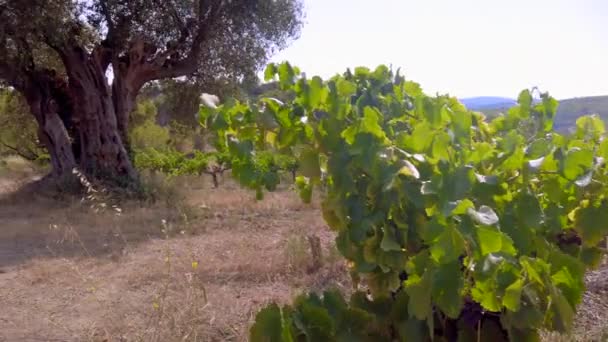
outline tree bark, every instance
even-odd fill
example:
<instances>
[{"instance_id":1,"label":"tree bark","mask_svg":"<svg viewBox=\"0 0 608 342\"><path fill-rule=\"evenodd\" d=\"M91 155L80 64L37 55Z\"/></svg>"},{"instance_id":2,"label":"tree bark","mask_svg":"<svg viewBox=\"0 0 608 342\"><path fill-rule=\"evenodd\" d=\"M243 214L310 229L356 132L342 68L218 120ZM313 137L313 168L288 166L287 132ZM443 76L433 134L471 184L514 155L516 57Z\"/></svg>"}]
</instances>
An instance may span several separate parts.
<instances>
[{"instance_id":1,"label":"tree bark","mask_svg":"<svg viewBox=\"0 0 608 342\"><path fill-rule=\"evenodd\" d=\"M88 54L79 47L73 47L65 51L62 55L68 76L70 93L74 106L74 120L78 133L80 145L80 165L85 174L104 179L127 184L137 181L137 175L128 155L119 126L114 100L105 75L105 67L95 54ZM126 125L126 119L122 124Z\"/></svg>"},{"instance_id":2,"label":"tree bark","mask_svg":"<svg viewBox=\"0 0 608 342\"><path fill-rule=\"evenodd\" d=\"M134 108L137 92L132 91L126 82L120 78L114 80L112 87L112 94L117 123L117 127L120 133L121 138L127 150L129 150L130 143L129 140L129 115Z\"/></svg>"},{"instance_id":3,"label":"tree bark","mask_svg":"<svg viewBox=\"0 0 608 342\"><path fill-rule=\"evenodd\" d=\"M136 103L136 98L144 83L138 76L136 65L126 65L117 61L113 65L113 70L116 70L115 77L112 84L112 96L117 122L117 126L124 144L128 151L130 146L129 137L129 115L134 110Z\"/></svg>"},{"instance_id":4,"label":"tree bark","mask_svg":"<svg viewBox=\"0 0 608 342\"><path fill-rule=\"evenodd\" d=\"M46 148L50 156L53 175L59 177L71 174L77 163L72 144L66 125L59 110L69 110L67 103L59 103L62 98L61 94L63 90L60 85L51 73L46 71L32 72L29 76L27 82L24 82L24 88L20 89L24 95L29 106L32 114L38 122L38 136L40 140Z\"/></svg>"}]
</instances>

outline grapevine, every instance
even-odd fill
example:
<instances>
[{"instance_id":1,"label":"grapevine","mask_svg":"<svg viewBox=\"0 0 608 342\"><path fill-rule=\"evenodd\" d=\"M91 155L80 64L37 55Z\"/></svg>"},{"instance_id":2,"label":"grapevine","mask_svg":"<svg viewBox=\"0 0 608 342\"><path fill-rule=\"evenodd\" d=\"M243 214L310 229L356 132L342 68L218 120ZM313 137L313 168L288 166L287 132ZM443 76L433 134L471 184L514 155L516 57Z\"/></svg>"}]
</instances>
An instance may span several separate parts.
<instances>
[{"instance_id":1,"label":"grapevine","mask_svg":"<svg viewBox=\"0 0 608 342\"><path fill-rule=\"evenodd\" d=\"M212 176L214 187L219 187L219 177L227 171L231 170L233 162L229 153L216 151L208 152L195 151L188 154L173 150L159 150L151 148L147 149L135 151L134 163L137 168L141 170L148 170L157 172L161 172L170 176L189 175L199 175L206 174ZM287 171L293 175L298 166L294 157L284 155L266 152L264 153L258 153L252 160L252 166L260 170L265 174L272 172L276 180L275 185L278 184L278 171Z\"/></svg>"},{"instance_id":2,"label":"grapevine","mask_svg":"<svg viewBox=\"0 0 608 342\"><path fill-rule=\"evenodd\" d=\"M604 251L599 245L608 232L607 172L608 140L604 140L604 123L594 115L578 119L576 133L566 137L551 130L558 103L546 93L524 90L519 94L517 106L489 122L481 113L469 111L456 99L446 95L426 96L419 85L382 66L374 70L361 67L325 81L318 77L307 79L294 66L270 64L265 73L267 81L277 78L282 90L294 92L295 100L285 103L269 97L250 103L235 101L201 111L201 123L214 132L216 148L231 154L232 174L242 185L254 189L261 199L265 190L275 190L278 180L276 168L260 166L260 157L275 154L295 156L297 167L296 186L303 200L310 203L314 191L320 191L323 218L336 234L336 245L351 267L351 272L370 292L357 291L347 300L337 291L304 295L284 307L273 304L260 311L251 330L251 341L386 341L401 340L480 341L537 341L541 329L569 332L584 290L584 272L598 264Z\"/></svg>"}]
</instances>

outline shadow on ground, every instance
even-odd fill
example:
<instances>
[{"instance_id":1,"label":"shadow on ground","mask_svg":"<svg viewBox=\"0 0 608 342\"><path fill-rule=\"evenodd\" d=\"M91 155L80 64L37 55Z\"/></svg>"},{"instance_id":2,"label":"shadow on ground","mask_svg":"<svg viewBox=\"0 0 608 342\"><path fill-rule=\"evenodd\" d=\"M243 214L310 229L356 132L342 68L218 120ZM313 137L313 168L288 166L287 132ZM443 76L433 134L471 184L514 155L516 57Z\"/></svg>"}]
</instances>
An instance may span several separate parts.
<instances>
[{"instance_id":1,"label":"shadow on ground","mask_svg":"<svg viewBox=\"0 0 608 342\"><path fill-rule=\"evenodd\" d=\"M151 239L174 235L177 233L167 228L176 227L187 228L184 224L185 220L204 219L205 212L192 210L183 206L181 201L149 203L133 201L108 201L100 198L92 200L71 194L62 193L42 180L34 180L9 187L5 184L4 188L0 188L0 270L20 264L32 258L47 257L69 258L82 256L113 257L122 253L127 246L132 246ZM196 233L190 229L191 234Z\"/></svg>"}]
</instances>

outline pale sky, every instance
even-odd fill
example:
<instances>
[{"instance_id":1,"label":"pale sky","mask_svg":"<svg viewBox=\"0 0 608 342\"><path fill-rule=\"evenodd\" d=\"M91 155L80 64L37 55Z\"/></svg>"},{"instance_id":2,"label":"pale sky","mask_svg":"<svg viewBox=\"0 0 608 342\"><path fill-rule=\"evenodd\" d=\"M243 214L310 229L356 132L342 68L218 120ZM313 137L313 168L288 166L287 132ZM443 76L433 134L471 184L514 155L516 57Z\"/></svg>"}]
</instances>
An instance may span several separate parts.
<instances>
[{"instance_id":1,"label":"pale sky","mask_svg":"<svg viewBox=\"0 0 608 342\"><path fill-rule=\"evenodd\" d=\"M362 65L372 68L382 63L401 68L406 78L420 83L427 93L448 93L457 97L486 96L516 97L521 89L536 86L559 99L581 96L608 95L608 0L314 0L305 0L306 17L300 38L271 59L276 62L287 60L310 76L319 75L326 78L351 67Z\"/></svg>"}]
</instances>

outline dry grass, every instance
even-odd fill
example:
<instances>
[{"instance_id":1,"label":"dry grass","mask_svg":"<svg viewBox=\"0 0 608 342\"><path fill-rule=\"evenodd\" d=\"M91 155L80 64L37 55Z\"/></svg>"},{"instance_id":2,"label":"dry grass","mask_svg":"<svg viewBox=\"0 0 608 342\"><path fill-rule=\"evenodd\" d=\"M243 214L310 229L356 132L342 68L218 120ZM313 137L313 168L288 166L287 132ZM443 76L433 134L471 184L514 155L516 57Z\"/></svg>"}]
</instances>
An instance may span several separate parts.
<instances>
[{"instance_id":1,"label":"dry grass","mask_svg":"<svg viewBox=\"0 0 608 342\"><path fill-rule=\"evenodd\" d=\"M0 201L0 308L0 341L244 341L256 310L269 301L287 302L296 294L309 290L320 290L330 287L351 287L343 265L332 250L333 236L323 225L315 205L303 205L291 190L270 194L263 202L255 202L253 194L228 184L217 191L192 178L174 184L188 190L186 197L177 196L174 202L142 206L136 203L121 204L122 216L111 210L94 214L87 203L76 201L59 201L31 194L16 196ZM308 272L311 259L307 243L298 238L313 233L321 238L325 263L321 269L313 273Z\"/></svg>"},{"instance_id":2,"label":"dry grass","mask_svg":"<svg viewBox=\"0 0 608 342\"><path fill-rule=\"evenodd\" d=\"M160 178L153 181L151 187L163 193L164 200L154 204L120 203L121 214L107 206L105 211L94 213L89 202L53 199L33 192L12 194L13 185L0 190L5 196L0 202L0 341L245 341L248 329L257 310L270 301L288 302L300 292L337 287L349 292L351 285L341 258L334 245L332 233L327 230L318 212L318 204L305 205L288 188L269 195L264 201L256 202L253 194L227 181L218 189L211 189L209 179L185 178L170 180ZM587 276L588 290L579 311L574 337L546 335L544 341L608 341L608 264ZM320 237L324 262L320 270L311 271L312 256L307 238L311 233Z\"/></svg>"},{"instance_id":3,"label":"dry grass","mask_svg":"<svg viewBox=\"0 0 608 342\"><path fill-rule=\"evenodd\" d=\"M0 157L0 194L16 191L21 185L30 180L39 173L40 167L18 156L7 156L5 157Z\"/></svg>"}]
</instances>

